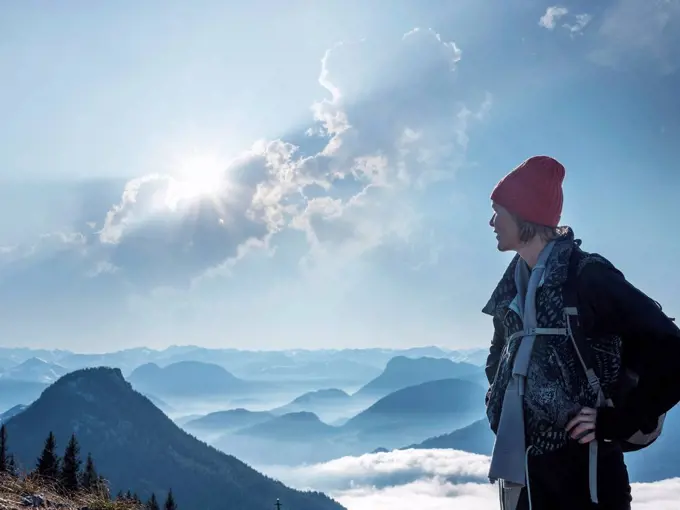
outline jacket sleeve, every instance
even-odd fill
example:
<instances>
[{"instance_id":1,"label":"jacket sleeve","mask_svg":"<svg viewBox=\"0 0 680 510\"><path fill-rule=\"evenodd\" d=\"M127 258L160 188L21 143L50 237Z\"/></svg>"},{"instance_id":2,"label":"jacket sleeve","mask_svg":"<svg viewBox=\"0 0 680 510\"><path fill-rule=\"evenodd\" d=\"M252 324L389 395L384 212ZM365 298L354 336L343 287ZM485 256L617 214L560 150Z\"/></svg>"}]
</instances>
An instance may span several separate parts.
<instances>
[{"instance_id":1,"label":"jacket sleeve","mask_svg":"<svg viewBox=\"0 0 680 510\"><path fill-rule=\"evenodd\" d=\"M591 326L594 334L617 334L623 339L624 358L636 360L636 366L641 367L638 384L627 396L624 403L618 407L599 408L596 426L596 436L600 439L625 439L655 420L659 415L668 411L680 401L680 330L654 301L627 281L621 272L606 264L594 263L585 266L579 279L579 295L580 305L595 320Z\"/></svg>"},{"instance_id":2,"label":"jacket sleeve","mask_svg":"<svg viewBox=\"0 0 680 510\"><path fill-rule=\"evenodd\" d=\"M490 385L492 384L496 374L501 353L504 346L505 339L504 326L500 320L494 316L493 321L494 332L489 349L489 355L488 353L485 369L486 375Z\"/></svg>"}]
</instances>

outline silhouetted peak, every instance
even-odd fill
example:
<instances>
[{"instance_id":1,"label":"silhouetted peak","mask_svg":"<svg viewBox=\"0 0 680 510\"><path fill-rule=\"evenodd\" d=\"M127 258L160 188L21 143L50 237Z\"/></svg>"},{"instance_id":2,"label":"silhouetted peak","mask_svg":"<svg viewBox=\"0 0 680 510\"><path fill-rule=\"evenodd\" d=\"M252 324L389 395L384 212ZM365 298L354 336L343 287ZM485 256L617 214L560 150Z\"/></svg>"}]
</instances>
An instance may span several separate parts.
<instances>
[{"instance_id":1,"label":"silhouetted peak","mask_svg":"<svg viewBox=\"0 0 680 510\"><path fill-rule=\"evenodd\" d=\"M285 414L279 417L278 421L282 422L297 423L320 423L321 421L316 414L311 412L302 411L300 412L294 412Z\"/></svg>"},{"instance_id":2,"label":"silhouetted peak","mask_svg":"<svg viewBox=\"0 0 680 510\"><path fill-rule=\"evenodd\" d=\"M299 404L308 402L315 399L327 400L349 398L348 394L342 390L333 388L329 389L324 389L308 392L296 398L292 403Z\"/></svg>"}]
</instances>

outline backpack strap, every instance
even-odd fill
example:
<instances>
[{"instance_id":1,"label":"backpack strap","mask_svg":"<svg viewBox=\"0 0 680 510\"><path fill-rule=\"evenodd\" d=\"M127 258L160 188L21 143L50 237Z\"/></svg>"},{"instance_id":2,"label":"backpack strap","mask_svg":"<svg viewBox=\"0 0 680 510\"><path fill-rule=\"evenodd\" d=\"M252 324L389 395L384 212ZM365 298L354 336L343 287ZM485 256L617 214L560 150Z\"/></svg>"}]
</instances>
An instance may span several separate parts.
<instances>
[{"instance_id":1,"label":"backpack strap","mask_svg":"<svg viewBox=\"0 0 680 510\"><path fill-rule=\"evenodd\" d=\"M577 278L578 274L579 256L582 252L575 244L569 262L567 279L563 287L563 301L566 327L568 336L571 340L577 355L586 375L589 384L598 397L596 407L612 405L610 401L606 401L599 379L593 367L593 355L582 328L578 309ZM598 458L598 441L594 440L589 443L589 489L592 503L598 504L597 476L598 472L597 466Z\"/></svg>"},{"instance_id":2,"label":"backpack strap","mask_svg":"<svg viewBox=\"0 0 680 510\"><path fill-rule=\"evenodd\" d=\"M577 286L576 283L578 275L579 254L582 253L578 246L574 246L569 263L567 279L563 287L563 302L567 335L571 340L577 355L587 377L589 384L598 397L597 407L598 407L612 404L606 400L602 391L600 382L594 369L593 356L590 344L587 341L583 331L579 315L578 304Z\"/></svg>"}]
</instances>

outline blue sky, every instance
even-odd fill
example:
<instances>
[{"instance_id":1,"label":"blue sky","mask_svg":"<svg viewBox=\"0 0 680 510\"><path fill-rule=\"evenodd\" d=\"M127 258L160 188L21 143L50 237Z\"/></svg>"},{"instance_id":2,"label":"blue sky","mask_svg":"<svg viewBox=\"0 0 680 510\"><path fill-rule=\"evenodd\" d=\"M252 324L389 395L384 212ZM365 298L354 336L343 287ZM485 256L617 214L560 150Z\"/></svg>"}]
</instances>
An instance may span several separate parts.
<instances>
[{"instance_id":1,"label":"blue sky","mask_svg":"<svg viewBox=\"0 0 680 510\"><path fill-rule=\"evenodd\" d=\"M492 333L488 318L480 312L511 255L498 253L489 226L491 188L501 176L531 154L550 154L566 164L564 224L572 225L584 248L607 256L637 285L661 302L671 315L680 315L675 262L680 246L675 228L680 177L680 1L527 2L399 1L249 2L247 6L214 1L191 2L17 2L4 5L0 25L0 270L0 331L3 345L68 348L85 352L177 344L268 349L435 345L454 347L486 346Z\"/></svg>"}]
</instances>

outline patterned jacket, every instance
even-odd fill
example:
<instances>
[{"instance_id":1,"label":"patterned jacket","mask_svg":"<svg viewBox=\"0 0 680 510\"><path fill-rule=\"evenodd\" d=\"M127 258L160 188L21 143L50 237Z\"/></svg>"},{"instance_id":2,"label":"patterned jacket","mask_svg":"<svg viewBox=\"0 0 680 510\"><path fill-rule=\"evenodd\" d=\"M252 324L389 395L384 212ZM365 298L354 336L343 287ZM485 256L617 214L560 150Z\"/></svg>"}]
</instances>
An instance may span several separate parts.
<instances>
[{"instance_id":1,"label":"patterned jacket","mask_svg":"<svg viewBox=\"0 0 680 510\"><path fill-rule=\"evenodd\" d=\"M680 330L662 310L660 305L635 287L608 261L599 255L582 251L570 228L557 241L546 266L545 278L540 284L536 298L538 327L565 327L562 290L567 276L570 257L577 257L576 286L581 329L591 348L595 370L601 381L605 397L614 399L615 407L600 408L597 415L596 438L609 440L626 439L639 430L652 431L656 425L658 416L667 412L680 401ZM532 444L531 454L538 454L556 450L568 442L564 427L571 416L583 405L594 407L595 397L586 380L571 343L562 336L539 336L534 347L528 375L525 397L525 415L527 446ZM487 395L487 414L492 430L497 431L504 391L510 378L511 368L518 345L517 341L506 342L505 338L522 329L522 322L513 303L516 293L513 275L519 257L515 256L483 311L493 317L494 333L485 370L491 386ZM639 377L637 386L626 394L625 400L617 400L622 365L635 371Z\"/></svg>"},{"instance_id":2,"label":"patterned jacket","mask_svg":"<svg viewBox=\"0 0 680 510\"><path fill-rule=\"evenodd\" d=\"M590 387L573 345L568 337L561 335L537 336L527 376L524 402L526 445L533 445L532 454L541 454L556 450L567 444L568 438L565 428L568 421L583 406L595 407L597 397ZM487 414L492 431L497 432L505 389L510 379L514 360L521 338L515 338L505 342L512 334L523 330L523 323L516 302L517 293L514 278L515 267L520 259L517 254L508 267L483 311L493 317L495 332L487 365L487 374L490 384L487 400ZM579 248L580 241L575 240L572 229L567 230L558 238L547 262L544 278L539 284L536 295L537 328L566 328L566 318L563 312L564 306L563 286L566 280L571 257L577 257L577 275L586 265L595 264L616 271L612 264L599 255L586 253ZM591 347L593 364L607 398L613 397L622 367L622 338L616 334L585 336Z\"/></svg>"}]
</instances>

